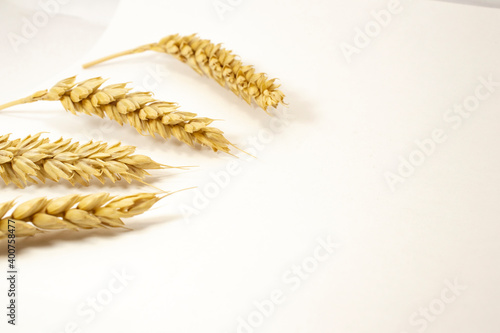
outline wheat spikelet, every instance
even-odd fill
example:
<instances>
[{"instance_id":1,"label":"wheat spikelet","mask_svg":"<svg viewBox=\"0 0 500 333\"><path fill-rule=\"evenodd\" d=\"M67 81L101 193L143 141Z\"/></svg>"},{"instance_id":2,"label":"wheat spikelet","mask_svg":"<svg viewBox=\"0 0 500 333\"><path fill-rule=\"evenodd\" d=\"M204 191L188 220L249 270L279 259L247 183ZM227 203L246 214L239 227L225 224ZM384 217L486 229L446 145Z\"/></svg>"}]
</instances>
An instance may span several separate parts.
<instances>
[{"instance_id":1,"label":"wheat spikelet","mask_svg":"<svg viewBox=\"0 0 500 333\"><path fill-rule=\"evenodd\" d=\"M263 73L255 73L253 66L245 65L232 52L221 47L221 43L216 45L208 40L201 39L194 34L187 36L181 36L174 34L163 38L157 43L148 44L96 60L83 65L84 69L99 63L124 55L144 52L150 50L169 54L181 61L186 63L198 73L210 77L219 83L223 87L227 86L234 94L242 97L249 105L253 99L263 110L267 111L268 107L277 107L280 103L284 104L283 100L285 96L282 91L278 90L279 85L275 83L275 79L268 79L267 75Z\"/></svg>"},{"instance_id":2,"label":"wheat spikelet","mask_svg":"<svg viewBox=\"0 0 500 333\"><path fill-rule=\"evenodd\" d=\"M0 136L0 176L7 185L12 183L23 189L29 183L37 183L36 178L43 183L48 179L57 182L61 179L69 181L72 185L79 184L88 186L91 178L95 177L104 184L106 178L110 179L113 183L122 178L129 183L133 180L142 181L148 174L147 169L158 169L169 168L170 166L160 164L143 155L134 155L135 147L122 145L118 143L111 145L99 141L95 142L91 141L83 144L62 139L52 142L46 138L40 139L41 133L21 139L9 140L9 135Z\"/></svg>"},{"instance_id":3,"label":"wheat spikelet","mask_svg":"<svg viewBox=\"0 0 500 333\"><path fill-rule=\"evenodd\" d=\"M112 227L125 227L122 218L126 218L141 214L147 211L157 202L171 193L161 196L154 193L141 193L133 195L113 197L108 193L98 193L87 195L69 195L52 199L44 197L33 199L17 205L9 217L5 217L8 211L16 205L14 201L7 202L0 204L0 239L8 237L8 220L15 220L15 237L21 237L31 236L45 231L90 229Z\"/></svg>"},{"instance_id":4,"label":"wheat spikelet","mask_svg":"<svg viewBox=\"0 0 500 333\"><path fill-rule=\"evenodd\" d=\"M50 89L37 92L32 95L0 106L0 110L15 105L43 100L48 101L60 101L65 109L76 115L78 112L90 115L96 115L102 118L106 116L110 119L117 121L121 126L125 123L131 125L142 135L148 134L154 137L158 134L165 139L173 136L182 142L192 146L196 143L210 147L214 152L219 150L229 153L229 146L233 146L224 136L222 130L207 126L215 120L208 118L197 117L194 113L177 111L179 106L175 103L159 101L153 98L151 92L136 92L130 93L131 88L126 88L127 83L109 85L101 88L101 86L106 80L100 77L89 79L75 84L75 77L70 77L59 82Z\"/></svg>"}]
</instances>

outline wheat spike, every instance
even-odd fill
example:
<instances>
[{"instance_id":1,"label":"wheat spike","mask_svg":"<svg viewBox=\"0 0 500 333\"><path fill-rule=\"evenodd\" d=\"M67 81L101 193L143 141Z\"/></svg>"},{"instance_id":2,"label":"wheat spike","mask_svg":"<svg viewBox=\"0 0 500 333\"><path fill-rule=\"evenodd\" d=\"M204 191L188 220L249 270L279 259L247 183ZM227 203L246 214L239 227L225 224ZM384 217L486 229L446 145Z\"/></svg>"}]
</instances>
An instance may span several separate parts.
<instances>
[{"instance_id":1,"label":"wheat spike","mask_svg":"<svg viewBox=\"0 0 500 333\"><path fill-rule=\"evenodd\" d=\"M45 231L90 229L112 227L125 227L122 218L126 218L141 214L147 211L157 202L169 194L162 196L155 193L141 193L133 195L113 197L108 193L98 193L87 195L69 195L52 199L44 197L33 199L17 205L9 217L5 217L8 211L16 205L14 201L7 202L0 204L0 239L8 237L8 220L15 220L15 237L21 237L31 236Z\"/></svg>"},{"instance_id":2,"label":"wheat spike","mask_svg":"<svg viewBox=\"0 0 500 333\"><path fill-rule=\"evenodd\" d=\"M278 90L279 85L275 83L276 79L268 79L267 75L263 73L255 73L253 66L243 64L232 52L221 47L221 43L216 45L208 40L201 39L194 34L187 36L181 36L174 34L163 38L157 43L148 44L129 50L121 52L96 60L83 65L86 68L120 56L148 51L155 51L169 54L181 61L187 64L198 73L202 75L206 75L219 83L223 87L227 86L234 94L242 97L249 105L253 99L263 110L267 111L268 107L277 107L280 103L284 104L283 100L285 96L282 91Z\"/></svg>"},{"instance_id":3,"label":"wheat spike","mask_svg":"<svg viewBox=\"0 0 500 333\"><path fill-rule=\"evenodd\" d=\"M133 180L142 181L148 174L147 169L155 169L172 168L169 166L160 164L143 155L134 155L135 147L122 145L118 143L111 145L100 141L81 144L70 139L62 139L52 142L46 138L40 139L41 133L23 139L9 140L10 134L0 136L0 176L8 186L11 182L21 188L25 187L28 182L37 184L37 179L44 183L47 179L57 182L61 179L69 181L72 185L79 184L88 186L91 178L95 177L102 183L109 178L113 183L122 178L129 183Z\"/></svg>"},{"instance_id":4,"label":"wheat spike","mask_svg":"<svg viewBox=\"0 0 500 333\"><path fill-rule=\"evenodd\" d=\"M30 96L0 106L0 110L15 105L39 101L60 101L65 109L73 114L82 113L89 115L96 115L102 118L106 116L122 125L126 123L132 126L142 135L148 134L154 137L158 134L165 139L173 136L182 142L192 146L196 143L209 147L214 151L220 150L229 154L229 146L233 146L224 136L222 130L207 126L215 120L208 118L197 117L194 113L177 111L179 106L175 103L159 101L153 98L151 92L130 92L131 88L126 88L127 83L109 85L101 88L101 86L106 80L100 77L92 78L75 84L76 77L70 77L59 82L49 90L38 91Z\"/></svg>"}]
</instances>

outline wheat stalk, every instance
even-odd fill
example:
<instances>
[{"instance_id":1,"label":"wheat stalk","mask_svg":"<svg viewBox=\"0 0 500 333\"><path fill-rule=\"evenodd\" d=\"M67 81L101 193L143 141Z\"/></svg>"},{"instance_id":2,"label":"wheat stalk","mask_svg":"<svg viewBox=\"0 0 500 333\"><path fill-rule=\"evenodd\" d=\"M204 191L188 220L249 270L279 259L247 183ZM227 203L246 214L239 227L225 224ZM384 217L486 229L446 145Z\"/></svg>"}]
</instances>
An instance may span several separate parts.
<instances>
[{"instance_id":1,"label":"wheat stalk","mask_svg":"<svg viewBox=\"0 0 500 333\"><path fill-rule=\"evenodd\" d=\"M159 101L153 98L151 92L138 92L128 93L132 89L126 87L127 83L109 85L101 88L101 86L106 80L100 77L89 79L75 84L75 77L70 77L59 82L49 90L38 91L30 96L0 106L0 110L15 105L39 101L60 101L65 109L76 115L78 111L90 115L96 115L102 118L106 116L122 125L126 123L132 126L142 135L148 134L154 137L158 134L165 139L173 136L182 142L192 146L196 143L210 147L214 152L219 150L229 153L229 146L233 146L224 136L222 131L213 127L207 127L215 120L208 118L197 117L194 113L177 111L179 106L175 103Z\"/></svg>"},{"instance_id":2,"label":"wheat stalk","mask_svg":"<svg viewBox=\"0 0 500 333\"><path fill-rule=\"evenodd\" d=\"M133 195L113 197L108 193L98 193L87 195L69 195L52 199L44 197L33 199L17 205L10 216L5 217L8 211L15 206L15 201L11 201L0 204L0 239L7 238L9 234L8 221L13 219L15 228L15 237L22 237L31 236L45 231L90 229L112 227L125 227L122 218L126 218L141 214L147 211L157 202L172 193L161 196L155 193L141 193Z\"/></svg>"},{"instance_id":3,"label":"wheat stalk","mask_svg":"<svg viewBox=\"0 0 500 333\"><path fill-rule=\"evenodd\" d=\"M263 73L255 73L253 66L245 65L232 52L221 47L221 43L216 45L208 40L201 39L194 34L187 36L181 36L174 34L163 38L157 43L148 44L129 50L117 53L85 64L82 67L87 68L105 61L116 58L121 56L149 51L155 51L169 54L181 61L187 64L198 73L210 77L219 83L223 87L227 86L234 94L242 97L249 105L253 99L261 108L267 112L268 107L277 107L280 103L284 104L283 100L285 96L282 91L278 90L279 85L275 83L276 79L268 79L267 75Z\"/></svg>"},{"instance_id":4,"label":"wheat stalk","mask_svg":"<svg viewBox=\"0 0 500 333\"><path fill-rule=\"evenodd\" d=\"M118 143L111 145L99 141L95 142L91 141L83 144L62 139L52 142L46 138L40 139L41 133L21 139L9 140L9 135L0 136L0 176L7 185L12 183L23 189L29 183L38 183L33 177L38 178L43 184L47 179L57 182L62 178L74 185L78 183L88 187L91 178L95 177L104 184L106 178L110 179L113 183L122 178L129 183L133 180L142 181L148 174L147 169L160 169L173 167L157 163L145 155L134 155L135 147L122 145Z\"/></svg>"}]
</instances>

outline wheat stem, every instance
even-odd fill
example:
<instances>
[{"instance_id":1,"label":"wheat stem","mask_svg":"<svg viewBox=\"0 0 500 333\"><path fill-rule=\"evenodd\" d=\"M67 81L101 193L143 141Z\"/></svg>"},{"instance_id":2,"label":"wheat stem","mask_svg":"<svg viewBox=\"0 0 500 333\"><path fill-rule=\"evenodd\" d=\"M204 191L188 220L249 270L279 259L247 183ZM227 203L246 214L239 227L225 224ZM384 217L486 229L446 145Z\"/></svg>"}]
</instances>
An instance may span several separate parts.
<instances>
[{"instance_id":1,"label":"wheat stem","mask_svg":"<svg viewBox=\"0 0 500 333\"><path fill-rule=\"evenodd\" d=\"M152 44L148 44L128 50L116 53L87 63L82 66L85 69L109 60L111 60L122 56L140 53L150 50L152 46Z\"/></svg>"},{"instance_id":2,"label":"wheat stem","mask_svg":"<svg viewBox=\"0 0 500 333\"><path fill-rule=\"evenodd\" d=\"M18 105L23 104L34 102L33 98L31 96L23 98L0 105L0 110L1 110L14 106Z\"/></svg>"}]
</instances>

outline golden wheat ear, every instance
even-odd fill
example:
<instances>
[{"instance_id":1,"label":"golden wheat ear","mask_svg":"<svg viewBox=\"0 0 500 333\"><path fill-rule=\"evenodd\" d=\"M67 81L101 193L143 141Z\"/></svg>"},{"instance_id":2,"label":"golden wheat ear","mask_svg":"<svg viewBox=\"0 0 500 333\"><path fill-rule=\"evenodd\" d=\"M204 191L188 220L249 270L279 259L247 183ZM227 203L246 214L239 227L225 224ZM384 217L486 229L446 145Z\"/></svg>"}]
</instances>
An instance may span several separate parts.
<instances>
[{"instance_id":1,"label":"golden wheat ear","mask_svg":"<svg viewBox=\"0 0 500 333\"><path fill-rule=\"evenodd\" d=\"M39 233L57 230L72 230L104 228L108 227L115 228L119 227L126 228L121 218L127 218L142 214L147 211L157 202L165 197L165 193L140 193L132 195L114 197L107 193L97 193L88 195L69 195L52 199L44 197L33 199L17 205L12 201L0 204L0 239L8 237L10 233L9 223L15 226L15 237L21 237L32 236ZM15 207L10 216L5 217L8 211Z\"/></svg>"},{"instance_id":2,"label":"golden wheat ear","mask_svg":"<svg viewBox=\"0 0 500 333\"><path fill-rule=\"evenodd\" d=\"M157 43L146 44L130 50L124 51L84 64L83 69L121 56L149 51L155 51L169 54L188 65L199 74L208 76L216 81L223 87L227 86L234 94L241 97L250 105L252 100L260 107L267 112L268 107L272 107L276 108L279 104L284 104L284 93L278 89L280 85L275 83L276 79L269 79L265 73L255 73L253 66L243 65L239 58L230 51L222 48L220 44L216 45L209 40L200 39L196 34L185 36L181 36L174 34L163 38Z\"/></svg>"},{"instance_id":3,"label":"golden wheat ear","mask_svg":"<svg viewBox=\"0 0 500 333\"><path fill-rule=\"evenodd\" d=\"M179 106L175 103L160 101L153 98L151 92L131 92L126 83L116 84L101 87L106 80L100 77L92 78L75 84L75 77L70 77L59 82L48 90L38 91L32 95L0 106L0 110L15 105L40 101L60 101L65 109L73 114L82 113L90 115L96 115L102 118L106 116L122 125L127 124L133 127L142 135L160 136L165 139L173 137L191 146L198 144L209 147L214 151L221 151L229 153L231 144L224 136L221 130L209 126L214 120L209 118L199 117L194 113L178 111Z\"/></svg>"},{"instance_id":4,"label":"golden wheat ear","mask_svg":"<svg viewBox=\"0 0 500 333\"><path fill-rule=\"evenodd\" d=\"M134 180L144 182L145 177L150 174L145 170L176 168L154 162L150 157L143 155L133 155L137 147L124 145L117 143L111 145L101 141L82 143L74 142L70 139L53 141L46 138L40 138L41 133L30 135L23 139L10 140L8 135L0 136L0 176L7 185L12 183L23 189L29 183L37 183L37 179L43 183L47 180L58 182L61 178L74 185L78 183L88 187L91 178L96 178L103 184L107 178L114 183L122 179L130 183Z\"/></svg>"}]
</instances>

